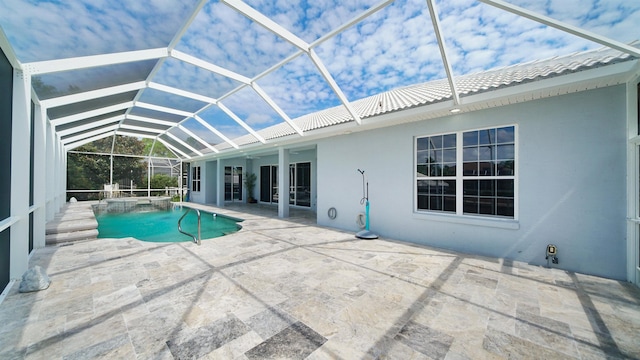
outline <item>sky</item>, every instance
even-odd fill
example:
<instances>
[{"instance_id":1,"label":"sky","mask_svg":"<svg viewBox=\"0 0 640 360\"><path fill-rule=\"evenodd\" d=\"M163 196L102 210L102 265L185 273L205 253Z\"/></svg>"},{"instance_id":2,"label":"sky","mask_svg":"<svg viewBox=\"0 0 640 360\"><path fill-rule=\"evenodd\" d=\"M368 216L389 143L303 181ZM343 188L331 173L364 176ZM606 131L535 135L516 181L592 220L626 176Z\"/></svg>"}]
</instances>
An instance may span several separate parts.
<instances>
[{"instance_id":1,"label":"sky","mask_svg":"<svg viewBox=\"0 0 640 360\"><path fill-rule=\"evenodd\" d=\"M256 82L291 119L340 104L339 98L323 77L317 66L295 46L221 2L214 0L207 1L183 34L179 32L197 6L197 0L161 0L139 1L117 0L0 0L0 24L21 63L165 47L177 39L175 49L249 78L261 77ZM380 2L376 0L244 0L247 4L307 43L314 44L314 50L348 100L352 101L395 88L445 78L446 74L425 0L396 0L354 25L327 39L322 37ZM601 47L597 44L512 14L475 0L435 0L436 7L447 52L454 74L459 75ZM158 63L152 81L218 99L249 125L257 130L282 122L282 118L254 91L238 82L171 57ZM507 0L513 4L624 43L640 39L640 0ZM49 88L48 98L146 78L154 67L155 62L140 62L103 68L44 75L40 79ZM142 100L191 112L204 104L155 90L145 90ZM201 117L232 138L248 133L216 107L202 110ZM184 123L197 133L208 131L192 120Z\"/></svg>"}]
</instances>

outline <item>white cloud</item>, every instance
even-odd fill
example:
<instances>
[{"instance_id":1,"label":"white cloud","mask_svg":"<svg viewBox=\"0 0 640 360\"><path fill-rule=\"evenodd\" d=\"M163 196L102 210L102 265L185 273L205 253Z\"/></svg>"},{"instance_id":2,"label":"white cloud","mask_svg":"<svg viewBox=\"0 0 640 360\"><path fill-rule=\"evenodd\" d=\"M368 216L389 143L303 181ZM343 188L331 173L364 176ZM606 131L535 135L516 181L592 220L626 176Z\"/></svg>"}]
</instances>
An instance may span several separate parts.
<instances>
[{"instance_id":1,"label":"white cloud","mask_svg":"<svg viewBox=\"0 0 640 360\"><path fill-rule=\"evenodd\" d=\"M31 2L15 0L6 0L0 6L0 23L12 42L21 61L26 62L135 50L166 46L193 7L193 3L185 2L171 3L164 1L155 1L140 7L139 2L127 1L99 1L49 2L45 1Z\"/></svg>"}]
</instances>

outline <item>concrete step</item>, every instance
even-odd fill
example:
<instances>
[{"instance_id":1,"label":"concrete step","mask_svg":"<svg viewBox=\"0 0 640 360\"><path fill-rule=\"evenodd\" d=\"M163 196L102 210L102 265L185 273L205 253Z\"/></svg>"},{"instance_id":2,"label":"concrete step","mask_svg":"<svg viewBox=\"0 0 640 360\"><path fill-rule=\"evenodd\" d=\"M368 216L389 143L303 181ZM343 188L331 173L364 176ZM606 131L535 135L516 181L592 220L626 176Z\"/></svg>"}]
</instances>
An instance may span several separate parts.
<instances>
[{"instance_id":1,"label":"concrete step","mask_svg":"<svg viewBox=\"0 0 640 360\"><path fill-rule=\"evenodd\" d=\"M90 230L97 229L98 223L93 215L91 218L87 217L75 219L64 221L52 221L46 224L46 235L80 231L85 230Z\"/></svg>"},{"instance_id":2,"label":"concrete step","mask_svg":"<svg viewBox=\"0 0 640 360\"><path fill-rule=\"evenodd\" d=\"M93 229L91 230L85 230L63 233L54 234L50 234L45 236L46 244L49 245L83 240L96 239L98 235L98 229Z\"/></svg>"},{"instance_id":3,"label":"concrete step","mask_svg":"<svg viewBox=\"0 0 640 360\"><path fill-rule=\"evenodd\" d=\"M45 241L47 245L91 239L96 239L98 235L98 224L94 214L91 203L67 203L54 218L46 224L46 230Z\"/></svg>"}]
</instances>

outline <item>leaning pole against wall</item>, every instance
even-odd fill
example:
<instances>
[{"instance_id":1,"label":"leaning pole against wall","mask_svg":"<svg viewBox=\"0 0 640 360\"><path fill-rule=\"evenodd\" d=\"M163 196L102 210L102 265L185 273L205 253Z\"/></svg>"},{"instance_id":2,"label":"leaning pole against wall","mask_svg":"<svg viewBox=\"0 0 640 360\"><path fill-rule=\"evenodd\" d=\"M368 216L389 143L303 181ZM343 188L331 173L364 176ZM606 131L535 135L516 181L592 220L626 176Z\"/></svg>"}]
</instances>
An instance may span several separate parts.
<instances>
[{"instance_id":1,"label":"leaning pole against wall","mask_svg":"<svg viewBox=\"0 0 640 360\"><path fill-rule=\"evenodd\" d=\"M370 205L368 194L368 182L365 177L364 170L357 169L362 176L363 182L363 196L360 203L365 205L365 228L356 234L356 237L362 239L377 239L378 235L375 234L370 231L370 223L369 219Z\"/></svg>"}]
</instances>

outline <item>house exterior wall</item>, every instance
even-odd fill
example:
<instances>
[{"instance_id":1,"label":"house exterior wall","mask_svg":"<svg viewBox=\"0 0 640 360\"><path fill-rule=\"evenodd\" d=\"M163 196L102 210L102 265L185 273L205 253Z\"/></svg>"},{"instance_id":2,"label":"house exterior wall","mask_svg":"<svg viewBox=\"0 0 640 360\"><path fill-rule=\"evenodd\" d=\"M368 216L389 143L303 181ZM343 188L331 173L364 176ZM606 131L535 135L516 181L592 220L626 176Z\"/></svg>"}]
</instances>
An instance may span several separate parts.
<instances>
[{"instance_id":1,"label":"house exterior wall","mask_svg":"<svg viewBox=\"0 0 640 360\"><path fill-rule=\"evenodd\" d=\"M278 165L278 154L268 154L266 155L261 155L249 160L244 157L233 158L221 160L202 162L195 162L190 166L202 166L201 173L201 192L191 192L191 201L197 203L216 203L217 195L216 196L217 182L217 161L222 161L223 166L242 166L243 170L243 180L247 172L251 172L255 173L257 177L254 192L254 197L259 200L260 182L260 167L268 165ZM293 151L290 156L290 163L311 162L311 185L312 189L311 200L311 209L315 211L317 188L317 170L316 151L315 148L312 149ZM246 201L248 195L246 187L243 181L243 201ZM191 187L191 182L188 186Z\"/></svg>"},{"instance_id":2,"label":"house exterior wall","mask_svg":"<svg viewBox=\"0 0 640 360\"><path fill-rule=\"evenodd\" d=\"M205 194L205 203L210 204L215 204L217 201L217 176L216 178L217 170L217 161L209 161L205 163L205 169L203 169L205 174L205 178L201 186L204 190Z\"/></svg>"},{"instance_id":3,"label":"house exterior wall","mask_svg":"<svg viewBox=\"0 0 640 360\"><path fill-rule=\"evenodd\" d=\"M618 279L626 278L626 178L626 123L625 86L616 86L413 123L324 139L317 143L318 224L357 232L356 216L365 209L360 203L362 196L362 178L357 169L365 170L369 184L369 197L371 204L371 230L380 236L463 252L516 260L546 266L545 253L547 244L557 244L559 264L553 266L572 271ZM502 221L479 217L434 215L414 210L415 188L414 137L493 127L516 124L517 220ZM338 216L329 220L327 210L335 206Z\"/></svg>"},{"instance_id":4,"label":"house exterior wall","mask_svg":"<svg viewBox=\"0 0 640 360\"><path fill-rule=\"evenodd\" d=\"M204 204L206 201L206 193L205 188L206 190L207 176L206 163L201 161L197 162L191 163L190 171L189 180L188 186L190 190L190 202L200 203ZM200 166L201 168L200 172L201 176L200 181L201 179L201 191L193 191L192 186L192 180L193 168Z\"/></svg>"}]
</instances>

